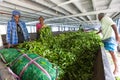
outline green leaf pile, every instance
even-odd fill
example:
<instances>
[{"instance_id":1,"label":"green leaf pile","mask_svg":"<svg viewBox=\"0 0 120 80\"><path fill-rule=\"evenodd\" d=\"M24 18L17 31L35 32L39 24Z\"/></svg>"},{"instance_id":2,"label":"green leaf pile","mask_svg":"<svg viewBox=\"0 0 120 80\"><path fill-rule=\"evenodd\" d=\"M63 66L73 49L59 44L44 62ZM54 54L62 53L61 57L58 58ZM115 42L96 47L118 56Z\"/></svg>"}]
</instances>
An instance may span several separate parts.
<instances>
[{"instance_id":1,"label":"green leaf pile","mask_svg":"<svg viewBox=\"0 0 120 80\"><path fill-rule=\"evenodd\" d=\"M59 75L58 76L58 80L92 80L93 74L93 67L96 55L97 54L99 49L102 44L101 40L99 36L93 32L91 32L87 33L79 30L80 31L72 32L67 32L54 36L53 37L52 32L50 28L46 27L40 32L40 39L38 41L28 42L24 43L19 45L19 48L23 48L26 49L25 51L33 52L42 56L46 58L51 62L53 63L54 67L57 67Z\"/></svg>"}]
</instances>

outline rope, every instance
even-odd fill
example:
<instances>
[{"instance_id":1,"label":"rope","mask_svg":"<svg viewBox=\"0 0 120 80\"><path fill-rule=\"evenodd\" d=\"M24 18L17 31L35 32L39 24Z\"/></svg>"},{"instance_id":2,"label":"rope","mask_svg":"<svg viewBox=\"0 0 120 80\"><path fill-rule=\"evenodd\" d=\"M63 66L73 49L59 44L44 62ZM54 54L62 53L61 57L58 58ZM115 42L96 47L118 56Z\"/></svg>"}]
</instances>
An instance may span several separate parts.
<instances>
[{"instance_id":1,"label":"rope","mask_svg":"<svg viewBox=\"0 0 120 80\"><path fill-rule=\"evenodd\" d=\"M24 58L25 56L28 60L33 61L31 62L35 65L46 74L49 79L52 80L50 74L41 66L36 62L32 60L29 56L28 57L26 53L25 55Z\"/></svg>"},{"instance_id":2,"label":"rope","mask_svg":"<svg viewBox=\"0 0 120 80\"><path fill-rule=\"evenodd\" d=\"M27 63L20 73L19 77L20 76L21 77L24 72L27 68L28 67L30 67L28 66L34 62L32 61L34 61L40 58L41 57L38 57L32 60L28 63Z\"/></svg>"},{"instance_id":3,"label":"rope","mask_svg":"<svg viewBox=\"0 0 120 80\"><path fill-rule=\"evenodd\" d=\"M14 76L12 77L19 79L17 80L21 80L19 76L18 76L14 73L12 71L9 67L7 67L8 71Z\"/></svg>"}]
</instances>

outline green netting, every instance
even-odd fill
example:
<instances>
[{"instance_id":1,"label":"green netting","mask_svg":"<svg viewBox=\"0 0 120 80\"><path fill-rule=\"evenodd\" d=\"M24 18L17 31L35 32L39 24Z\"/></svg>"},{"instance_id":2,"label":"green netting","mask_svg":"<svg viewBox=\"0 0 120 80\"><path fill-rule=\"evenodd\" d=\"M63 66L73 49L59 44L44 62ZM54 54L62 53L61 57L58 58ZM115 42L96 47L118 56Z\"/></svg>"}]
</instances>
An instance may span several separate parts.
<instances>
[{"instance_id":1,"label":"green netting","mask_svg":"<svg viewBox=\"0 0 120 80\"><path fill-rule=\"evenodd\" d=\"M50 80L43 71L38 68L38 67L33 64L30 64L28 68L27 66L27 68L24 72L21 78L23 80ZM32 59L37 58L35 57L40 57L40 58L35 61L39 64L41 65L39 66L41 66L48 72L51 77L51 80L55 80L56 78L56 70L53 68L51 63L46 59L39 56L36 54L27 54L27 56L28 56ZM0 52L3 56L8 63L9 61L9 63L13 61L18 57L22 55L22 54L15 49L2 49L4 50L0 50ZM11 67L11 68L15 74L16 73L18 76L26 64L28 64L30 61L26 58L23 56L15 62Z\"/></svg>"},{"instance_id":2,"label":"green netting","mask_svg":"<svg viewBox=\"0 0 120 80\"><path fill-rule=\"evenodd\" d=\"M22 54L18 54L20 53L15 49L9 48L11 49L4 49L0 50L0 52L6 61L8 63L13 62L16 58L20 56Z\"/></svg>"}]
</instances>

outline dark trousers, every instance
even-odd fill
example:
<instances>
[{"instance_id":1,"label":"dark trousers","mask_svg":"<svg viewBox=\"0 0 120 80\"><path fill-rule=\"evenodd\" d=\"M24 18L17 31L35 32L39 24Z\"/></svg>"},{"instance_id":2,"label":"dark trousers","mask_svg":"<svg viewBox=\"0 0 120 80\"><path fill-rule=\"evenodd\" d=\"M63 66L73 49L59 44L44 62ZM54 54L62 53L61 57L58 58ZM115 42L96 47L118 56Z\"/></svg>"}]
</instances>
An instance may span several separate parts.
<instances>
[{"instance_id":1,"label":"dark trousers","mask_svg":"<svg viewBox=\"0 0 120 80\"><path fill-rule=\"evenodd\" d=\"M36 37L37 41L40 37L40 33L38 32L37 32Z\"/></svg>"}]
</instances>

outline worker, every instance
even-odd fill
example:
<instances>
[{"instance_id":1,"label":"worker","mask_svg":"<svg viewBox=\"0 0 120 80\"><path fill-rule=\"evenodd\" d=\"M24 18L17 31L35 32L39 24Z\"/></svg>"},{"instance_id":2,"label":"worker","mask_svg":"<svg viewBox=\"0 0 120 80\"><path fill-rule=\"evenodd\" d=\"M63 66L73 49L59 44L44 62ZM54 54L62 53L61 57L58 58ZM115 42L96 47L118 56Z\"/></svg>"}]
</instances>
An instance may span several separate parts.
<instances>
[{"instance_id":1,"label":"worker","mask_svg":"<svg viewBox=\"0 0 120 80\"><path fill-rule=\"evenodd\" d=\"M15 10L13 11L12 12L12 19L8 22L7 29L6 39L8 46L8 48L12 47L17 44L20 43L24 43L22 42L26 41L30 40L30 37L27 29L26 26L25 22L21 21L20 19L21 15L19 11Z\"/></svg>"},{"instance_id":2,"label":"worker","mask_svg":"<svg viewBox=\"0 0 120 80\"><path fill-rule=\"evenodd\" d=\"M98 13L98 19L100 20L101 24L101 28L99 32L96 33L98 33L102 32L102 36L103 34L102 39L102 40L104 44L105 49L108 50L112 58L114 65L115 68L114 69L113 73L115 76L118 72L118 64L117 57L115 53L115 51L117 47L117 42L119 42L120 40L119 41L119 36L116 25L110 17L106 16L105 15L104 13L100 13L99 15ZM114 37L113 35L114 33Z\"/></svg>"},{"instance_id":3,"label":"worker","mask_svg":"<svg viewBox=\"0 0 120 80\"><path fill-rule=\"evenodd\" d=\"M45 28L44 19L41 15L39 18L39 23L36 24L36 32L37 34L36 39L38 40L40 37L40 32L39 32L44 26Z\"/></svg>"}]
</instances>

